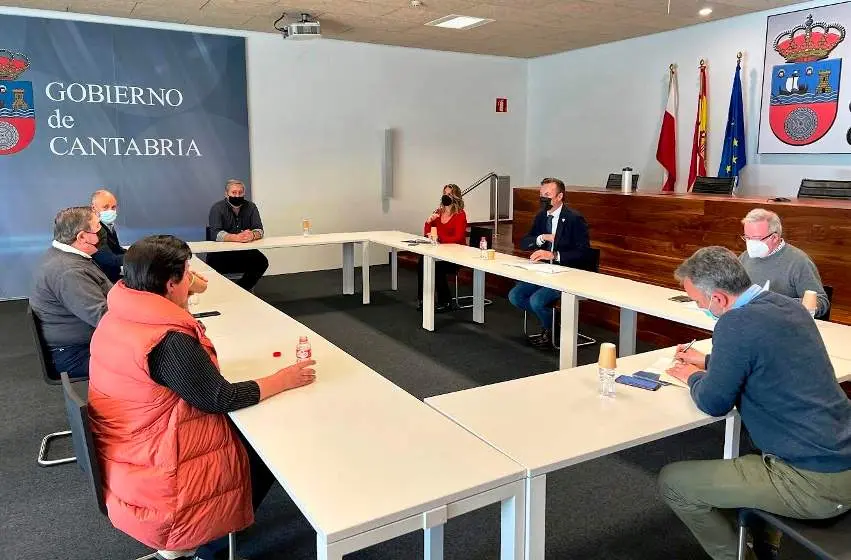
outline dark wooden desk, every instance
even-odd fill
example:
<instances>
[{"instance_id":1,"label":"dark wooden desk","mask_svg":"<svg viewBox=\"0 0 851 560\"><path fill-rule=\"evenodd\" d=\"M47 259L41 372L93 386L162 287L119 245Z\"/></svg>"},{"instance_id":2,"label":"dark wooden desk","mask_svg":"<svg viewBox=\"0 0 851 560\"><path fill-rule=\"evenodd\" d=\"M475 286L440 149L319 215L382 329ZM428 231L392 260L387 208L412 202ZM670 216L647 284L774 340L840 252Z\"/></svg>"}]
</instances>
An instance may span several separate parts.
<instances>
[{"instance_id":1,"label":"dark wooden desk","mask_svg":"<svg viewBox=\"0 0 851 560\"><path fill-rule=\"evenodd\" d=\"M817 266L824 283L834 287L832 321L851 325L851 290L844 285L851 273L851 201L795 199L787 203L768 202L766 198L755 198L706 195L650 193L637 192L625 195L619 191L591 190L568 187L567 204L582 213L588 222L593 246L602 250L600 272L664 286L677 287L673 272L681 262L699 248L711 245L723 245L738 253L744 251L741 220L751 209L760 207L776 212L782 220L784 239L809 254ZM514 188L513 238L516 244L528 230L539 207L538 187Z\"/></svg>"}]
</instances>

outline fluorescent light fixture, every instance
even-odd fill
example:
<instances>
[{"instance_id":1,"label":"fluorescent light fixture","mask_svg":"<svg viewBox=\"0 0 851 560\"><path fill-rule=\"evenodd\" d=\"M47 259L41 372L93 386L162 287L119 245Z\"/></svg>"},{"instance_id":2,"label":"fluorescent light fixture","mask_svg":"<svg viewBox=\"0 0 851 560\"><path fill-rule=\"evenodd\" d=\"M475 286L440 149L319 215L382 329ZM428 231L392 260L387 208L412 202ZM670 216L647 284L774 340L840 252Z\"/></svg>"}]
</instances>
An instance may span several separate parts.
<instances>
[{"instance_id":1,"label":"fluorescent light fixture","mask_svg":"<svg viewBox=\"0 0 851 560\"><path fill-rule=\"evenodd\" d=\"M698 15L704 17L708 16L712 14L713 10L711 7L704 7L698 11Z\"/></svg>"},{"instance_id":2,"label":"fluorescent light fixture","mask_svg":"<svg viewBox=\"0 0 851 560\"><path fill-rule=\"evenodd\" d=\"M452 14L429 22L424 25L460 30L465 30L477 27L495 21L492 19Z\"/></svg>"}]
</instances>

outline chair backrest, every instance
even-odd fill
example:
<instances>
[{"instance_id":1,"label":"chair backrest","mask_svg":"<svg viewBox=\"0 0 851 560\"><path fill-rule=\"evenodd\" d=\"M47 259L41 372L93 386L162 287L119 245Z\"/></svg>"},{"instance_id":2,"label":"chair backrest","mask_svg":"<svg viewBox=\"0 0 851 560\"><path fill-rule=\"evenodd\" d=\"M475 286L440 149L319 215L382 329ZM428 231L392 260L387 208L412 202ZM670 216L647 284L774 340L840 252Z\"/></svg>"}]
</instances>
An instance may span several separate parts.
<instances>
[{"instance_id":1,"label":"chair backrest","mask_svg":"<svg viewBox=\"0 0 851 560\"><path fill-rule=\"evenodd\" d=\"M711 177L697 176L692 191L697 194L708 194L731 195L735 185L735 177Z\"/></svg>"},{"instance_id":2,"label":"chair backrest","mask_svg":"<svg viewBox=\"0 0 851 560\"><path fill-rule=\"evenodd\" d=\"M800 198L816 198L839 199L851 199L851 181L831 180L802 179L797 196Z\"/></svg>"},{"instance_id":3,"label":"chair backrest","mask_svg":"<svg viewBox=\"0 0 851 560\"><path fill-rule=\"evenodd\" d=\"M609 173L606 183L606 189L620 190L622 182L622 173ZM637 190L639 175L634 173L632 176L632 187L631 187L633 191Z\"/></svg>"},{"instance_id":4,"label":"chair backrest","mask_svg":"<svg viewBox=\"0 0 851 560\"><path fill-rule=\"evenodd\" d=\"M483 226L470 225L469 242L469 246L478 248L482 237L485 237L489 249L493 248L493 232L492 228L482 227Z\"/></svg>"},{"instance_id":5,"label":"chair backrest","mask_svg":"<svg viewBox=\"0 0 851 560\"><path fill-rule=\"evenodd\" d=\"M99 510L105 515L107 514L103 493L101 473L89 422L87 398L82 397L75 389L67 374L63 372L61 376L65 403L66 414L72 435L73 446L77 462L86 477L86 481L93 492Z\"/></svg>"},{"instance_id":6,"label":"chair backrest","mask_svg":"<svg viewBox=\"0 0 851 560\"><path fill-rule=\"evenodd\" d=\"M49 349L43 338L41 321L29 305L26 314L28 324L36 350L38 361L42 375L46 383L56 385L61 383L60 376L55 370Z\"/></svg>"},{"instance_id":7,"label":"chair backrest","mask_svg":"<svg viewBox=\"0 0 851 560\"><path fill-rule=\"evenodd\" d=\"M832 308L832 303L833 296L834 290L832 286L828 285L823 285L828 301L831 305L828 309L826 313L816 318L821 319L819 320L829 321Z\"/></svg>"},{"instance_id":8,"label":"chair backrest","mask_svg":"<svg viewBox=\"0 0 851 560\"><path fill-rule=\"evenodd\" d=\"M600 256L601 252L600 249L594 248L593 247L588 250L586 258L586 262L582 269L593 272L599 272Z\"/></svg>"}]
</instances>

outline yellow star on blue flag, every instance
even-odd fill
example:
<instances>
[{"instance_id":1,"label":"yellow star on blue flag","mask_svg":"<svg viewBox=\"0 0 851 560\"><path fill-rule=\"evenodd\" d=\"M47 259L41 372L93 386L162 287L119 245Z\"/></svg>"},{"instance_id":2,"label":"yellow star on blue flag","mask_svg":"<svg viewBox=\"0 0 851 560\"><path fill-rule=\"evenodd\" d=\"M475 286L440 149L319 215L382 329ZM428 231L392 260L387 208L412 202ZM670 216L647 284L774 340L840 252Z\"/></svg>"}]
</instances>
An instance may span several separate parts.
<instances>
[{"instance_id":1,"label":"yellow star on blue flag","mask_svg":"<svg viewBox=\"0 0 851 560\"><path fill-rule=\"evenodd\" d=\"M739 176L741 169L747 165L747 161L745 145L744 116L741 79L740 74L740 64L738 61L733 83L728 114L728 119L723 146L722 156L718 176L723 177Z\"/></svg>"}]
</instances>

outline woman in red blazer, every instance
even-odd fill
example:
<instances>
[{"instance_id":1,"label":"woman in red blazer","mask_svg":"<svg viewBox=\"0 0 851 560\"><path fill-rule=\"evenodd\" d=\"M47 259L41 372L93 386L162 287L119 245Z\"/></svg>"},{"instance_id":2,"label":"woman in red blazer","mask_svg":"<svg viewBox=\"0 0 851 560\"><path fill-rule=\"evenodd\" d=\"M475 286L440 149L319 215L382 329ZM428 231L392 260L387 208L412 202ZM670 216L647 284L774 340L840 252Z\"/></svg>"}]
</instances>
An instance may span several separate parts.
<instances>
[{"instance_id":1,"label":"woman in red blazer","mask_svg":"<svg viewBox=\"0 0 851 560\"><path fill-rule=\"evenodd\" d=\"M428 237L432 228L436 229L438 243L445 243L466 244L467 228L467 218L464 209L464 204L460 188L455 184L447 184L443 189L440 205L427 219L424 226L424 234ZM459 266L445 261L437 261L435 265L435 273L436 311L441 312L452 310L451 295L448 280L448 275L456 273ZM423 297L423 256L419 257L418 291L419 297L417 309L421 309Z\"/></svg>"}]
</instances>

